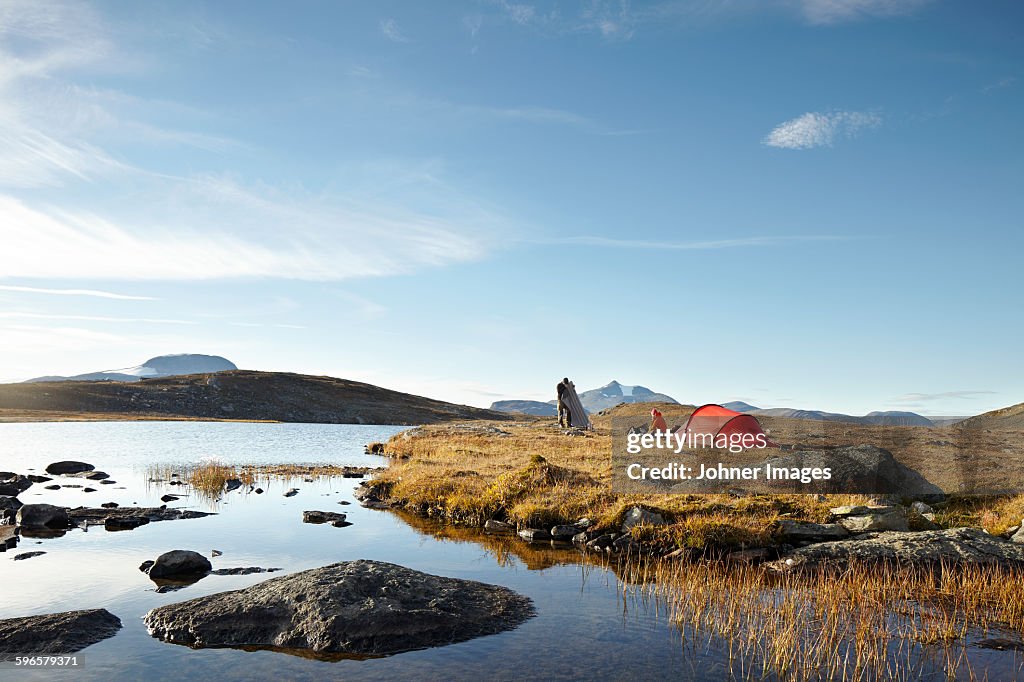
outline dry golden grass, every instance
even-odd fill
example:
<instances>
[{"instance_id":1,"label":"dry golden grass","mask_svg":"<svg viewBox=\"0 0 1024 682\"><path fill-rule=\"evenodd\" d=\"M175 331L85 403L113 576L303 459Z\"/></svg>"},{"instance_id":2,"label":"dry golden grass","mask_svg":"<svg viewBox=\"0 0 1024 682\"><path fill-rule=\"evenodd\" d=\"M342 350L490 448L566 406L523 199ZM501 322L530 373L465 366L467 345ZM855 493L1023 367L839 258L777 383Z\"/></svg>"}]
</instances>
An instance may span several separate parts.
<instances>
[{"instance_id":1,"label":"dry golden grass","mask_svg":"<svg viewBox=\"0 0 1024 682\"><path fill-rule=\"evenodd\" d=\"M755 567L728 565L718 562L638 562L618 567L623 593L661 602L690 645L707 643L729 652L734 674L741 679L766 677L793 680L834 679L913 679L922 672L918 666L923 656L941 654L940 664L951 677L962 675L973 678L967 658L968 640L992 635L1020 637L1024 632L1024 599L1019 588L1024 577L1022 570L980 565L951 567L885 566L851 563L838 569L776 574Z\"/></svg>"},{"instance_id":2,"label":"dry golden grass","mask_svg":"<svg viewBox=\"0 0 1024 682\"><path fill-rule=\"evenodd\" d=\"M659 512L673 522L663 527L636 529L632 532L653 546L705 549L771 545L774 529L781 518L825 522L832 506L868 503L867 495L763 495L736 497L725 494L698 495L619 494L611 493L611 457L607 416L595 417L596 430L585 436L566 436L551 420L529 419L518 422L455 424L422 427L393 437L384 447L394 458L390 468L380 473L375 482L387 496L412 512L450 522L477 526L494 517L524 527L544 527L588 517L600 528L617 528L628 508L639 505ZM943 527L975 524L997 534L1019 524L1024 514L1024 495L995 498L965 498L951 501L937 518Z\"/></svg>"},{"instance_id":3,"label":"dry golden grass","mask_svg":"<svg viewBox=\"0 0 1024 682\"><path fill-rule=\"evenodd\" d=\"M272 478L288 481L295 479L309 480L325 478L334 478L356 473L366 475L380 470L375 468L327 465L279 464L275 465L259 464L226 465L218 462L204 462L196 465L174 466L152 466L147 469L147 478L154 482L170 481L176 479L189 486L201 497L210 500L218 499L224 491L228 480L237 479L245 486L254 486L260 481L265 481Z\"/></svg>"},{"instance_id":4,"label":"dry golden grass","mask_svg":"<svg viewBox=\"0 0 1024 682\"><path fill-rule=\"evenodd\" d=\"M649 542L667 547L713 548L768 544L777 521L781 518L800 518L815 521L826 520L831 505L866 502L864 496L834 496L824 499L806 495L784 495L768 496L616 494L611 492L611 465L608 434L603 428L585 436L569 437L543 419L472 427L430 426L393 437L386 445L387 452L395 457L391 466L374 480L381 490L410 511L451 522L478 526L488 519L499 518L523 527L544 527L590 517L600 529L618 527L626 511L637 504L659 512L674 522L658 529L636 529ZM509 435L497 435L487 429L496 426Z\"/></svg>"},{"instance_id":5,"label":"dry golden grass","mask_svg":"<svg viewBox=\"0 0 1024 682\"><path fill-rule=\"evenodd\" d=\"M237 479L244 485L252 485L255 479L252 474L246 471L237 469L233 466L229 466L216 463L203 463L189 469L183 479L197 491L201 496L216 497L222 493L228 480Z\"/></svg>"}]
</instances>

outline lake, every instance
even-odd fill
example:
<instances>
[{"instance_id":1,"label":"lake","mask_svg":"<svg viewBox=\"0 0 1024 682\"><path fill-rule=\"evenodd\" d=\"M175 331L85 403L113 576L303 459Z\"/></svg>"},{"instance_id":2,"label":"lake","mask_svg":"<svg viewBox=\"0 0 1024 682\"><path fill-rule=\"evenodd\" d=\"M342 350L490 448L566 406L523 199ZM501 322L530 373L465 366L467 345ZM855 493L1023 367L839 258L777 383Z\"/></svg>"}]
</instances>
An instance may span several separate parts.
<instances>
[{"instance_id":1,"label":"lake","mask_svg":"<svg viewBox=\"0 0 1024 682\"><path fill-rule=\"evenodd\" d=\"M0 678L98 680L135 679L303 680L340 679L664 679L720 679L728 676L728 656L722 647L683 636L656 601L625 595L614 572L582 561L575 549L533 548L515 538L487 536L469 529L451 529L393 512L364 509L353 501L354 479L330 478L308 481L276 478L258 481L266 492L257 496L246 485L216 501L189 495L170 505L218 513L212 517L154 523L126 532L106 532L101 526L51 539L23 539L17 548L0 555L0 618L103 607L119 617L124 626L120 633L79 653L85 666L73 671L0 669ZM430 573L503 585L534 599L538 615L514 630L452 645L366 660L319 661L275 652L222 649L195 650L150 638L141 619L151 608L225 590L240 589L278 575L356 558L387 561ZM0 423L0 469L41 474L48 463L65 459L83 460L110 474L116 485L95 485L93 494L77 489L45 490L39 483L19 496L24 503L45 502L69 507L114 502L121 505L160 506L160 497L183 489L150 480L153 469L172 470L209 459L228 464L314 464L386 466L386 459L364 454L364 444L386 439L406 427L350 425L174 422ZM283 573L208 577L177 592L159 593L138 564L171 549L190 549L210 557L214 549L223 554L211 559L215 568L253 566L281 568ZM1019 673L1019 662L1013 653L985 653L990 679L1007 679ZM353 525L343 528L301 523L303 510L344 511ZM942 665L924 657L912 677L945 679ZM40 550L47 554L22 561L9 560L16 553ZM282 494L292 486L301 489L293 498Z\"/></svg>"}]
</instances>

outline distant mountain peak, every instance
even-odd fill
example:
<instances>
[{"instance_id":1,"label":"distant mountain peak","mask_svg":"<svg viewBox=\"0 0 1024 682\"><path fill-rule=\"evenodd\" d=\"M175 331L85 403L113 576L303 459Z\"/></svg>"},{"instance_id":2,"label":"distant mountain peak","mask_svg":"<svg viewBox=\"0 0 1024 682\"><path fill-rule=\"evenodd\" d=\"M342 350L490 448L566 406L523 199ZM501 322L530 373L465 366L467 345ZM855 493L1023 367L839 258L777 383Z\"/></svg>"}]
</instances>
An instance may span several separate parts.
<instances>
[{"instance_id":1,"label":"distant mountain peak","mask_svg":"<svg viewBox=\"0 0 1024 682\"><path fill-rule=\"evenodd\" d=\"M191 374L202 374L239 369L236 365L222 356L184 353L156 356L151 358L141 365L125 368L93 372L71 376L47 376L30 379L25 383L72 381L137 381L144 378L164 377Z\"/></svg>"}]
</instances>

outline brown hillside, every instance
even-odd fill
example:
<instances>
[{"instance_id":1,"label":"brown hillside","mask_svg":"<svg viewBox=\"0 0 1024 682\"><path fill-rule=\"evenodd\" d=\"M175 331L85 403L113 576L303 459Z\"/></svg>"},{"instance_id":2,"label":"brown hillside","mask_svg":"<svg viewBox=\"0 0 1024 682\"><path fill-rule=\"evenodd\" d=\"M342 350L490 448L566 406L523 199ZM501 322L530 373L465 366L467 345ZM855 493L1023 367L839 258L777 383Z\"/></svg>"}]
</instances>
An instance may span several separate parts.
<instances>
[{"instance_id":1,"label":"brown hillside","mask_svg":"<svg viewBox=\"0 0 1024 682\"><path fill-rule=\"evenodd\" d=\"M964 420L957 423L957 427L963 429L1019 429L1024 430L1024 403L1015 405L984 413Z\"/></svg>"},{"instance_id":2,"label":"brown hillside","mask_svg":"<svg viewBox=\"0 0 1024 682\"><path fill-rule=\"evenodd\" d=\"M199 374L142 380L138 382L80 382L0 384L0 421L73 418L76 414L87 413L89 418L101 418L107 414L110 419L171 418L257 420L316 423L421 424L458 419L507 420L511 415L478 408L453 404L390 390L363 383L330 377L284 373L239 370L207 374Z\"/></svg>"}]
</instances>

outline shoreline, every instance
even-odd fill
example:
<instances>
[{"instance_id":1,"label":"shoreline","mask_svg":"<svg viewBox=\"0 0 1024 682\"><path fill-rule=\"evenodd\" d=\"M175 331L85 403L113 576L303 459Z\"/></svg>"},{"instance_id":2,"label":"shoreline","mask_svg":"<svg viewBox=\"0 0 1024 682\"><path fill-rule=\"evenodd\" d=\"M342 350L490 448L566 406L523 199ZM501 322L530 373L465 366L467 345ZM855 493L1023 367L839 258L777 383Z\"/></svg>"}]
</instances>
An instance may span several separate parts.
<instances>
[{"instance_id":1,"label":"shoreline","mask_svg":"<svg viewBox=\"0 0 1024 682\"><path fill-rule=\"evenodd\" d=\"M950 544L949 560L958 561L956 549L972 545L986 562L1024 563L1024 495L950 496L928 500L891 495L710 493L706 494L611 493L610 442L600 423L595 432L572 437L546 420L523 420L510 423L452 423L419 427L395 434L382 448L392 465L364 483L358 495L366 506L395 509L447 524L518 536L524 543L574 546L586 552L677 558L730 558L756 564L795 558L794 564L828 559L828 552L852 556L865 553L924 561L945 559L927 549L930 541Z\"/></svg>"}]
</instances>

